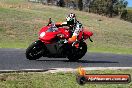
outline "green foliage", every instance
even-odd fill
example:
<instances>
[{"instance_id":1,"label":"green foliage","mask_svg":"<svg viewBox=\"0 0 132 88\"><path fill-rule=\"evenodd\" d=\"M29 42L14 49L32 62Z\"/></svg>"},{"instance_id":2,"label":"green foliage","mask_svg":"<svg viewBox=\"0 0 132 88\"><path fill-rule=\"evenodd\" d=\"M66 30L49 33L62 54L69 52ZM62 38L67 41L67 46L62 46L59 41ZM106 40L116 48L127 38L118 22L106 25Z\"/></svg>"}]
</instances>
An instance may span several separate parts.
<instances>
[{"instance_id":1,"label":"green foliage","mask_svg":"<svg viewBox=\"0 0 132 88\"><path fill-rule=\"evenodd\" d=\"M58 6L63 7L65 6L65 4L64 0L59 0L58 4L57 2Z\"/></svg>"},{"instance_id":2,"label":"green foliage","mask_svg":"<svg viewBox=\"0 0 132 88\"><path fill-rule=\"evenodd\" d=\"M132 10L124 10L121 16L121 18L127 21L132 22Z\"/></svg>"},{"instance_id":3,"label":"green foliage","mask_svg":"<svg viewBox=\"0 0 132 88\"><path fill-rule=\"evenodd\" d=\"M79 0L78 3L78 7L80 11L83 10L83 4L82 0Z\"/></svg>"},{"instance_id":4,"label":"green foliage","mask_svg":"<svg viewBox=\"0 0 132 88\"><path fill-rule=\"evenodd\" d=\"M93 0L90 4L90 12L93 12L98 14L102 14L107 16L107 14L110 18L111 17L115 15L116 16L120 14L121 12L122 14L122 11L126 8L127 4L127 1L123 0Z\"/></svg>"}]
</instances>

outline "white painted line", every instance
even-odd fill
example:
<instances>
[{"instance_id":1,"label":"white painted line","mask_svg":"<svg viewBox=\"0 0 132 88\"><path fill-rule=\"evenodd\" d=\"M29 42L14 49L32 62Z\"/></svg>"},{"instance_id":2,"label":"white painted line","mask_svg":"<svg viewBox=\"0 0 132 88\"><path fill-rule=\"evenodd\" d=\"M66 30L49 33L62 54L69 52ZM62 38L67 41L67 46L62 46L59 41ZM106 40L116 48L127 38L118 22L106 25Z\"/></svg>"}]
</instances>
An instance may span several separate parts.
<instances>
[{"instance_id":1,"label":"white painted line","mask_svg":"<svg viewBox=\"0 0 132 88\"><path fill-rule=\"evenodd\" d=\"M126 69L132 69L132 67L82 67L86 70L108 70L106 69L110 70L114 70L123 69L121 70Z\"/></svg>"},{"instance_id":2,"label":"white painted line","mask_svg":"<svg viewBox=\"0 0 132 88\"><path fill-rule=\"evenodd\" d=\"M45 73L49 72L51 73L62 72L74 72L78 70L78 68L75 69L71 68L52 68L50 69L27 69L13 70L0 70L0 73L4 73L15 72L47 72ZM121 70L128 69L132 69L132 67L81 67L87 71L88 70Z\"/></svg>"},{"instance_id":3,"label":"white painted line","mask_svg":"<svg viewBox=\"0 0 132 88\"><path fill-rule=\"evenodd\" d=\"M123 69L121 70L128 69L132 69L132 67L82 67L83 69L87 71L90 70L116 70ZM78 68L75 69L71 68L52 68L57 70L48 70L47 72L55 73L56 72L74 72L78 70Z\"/></svg>"}]
</instances>

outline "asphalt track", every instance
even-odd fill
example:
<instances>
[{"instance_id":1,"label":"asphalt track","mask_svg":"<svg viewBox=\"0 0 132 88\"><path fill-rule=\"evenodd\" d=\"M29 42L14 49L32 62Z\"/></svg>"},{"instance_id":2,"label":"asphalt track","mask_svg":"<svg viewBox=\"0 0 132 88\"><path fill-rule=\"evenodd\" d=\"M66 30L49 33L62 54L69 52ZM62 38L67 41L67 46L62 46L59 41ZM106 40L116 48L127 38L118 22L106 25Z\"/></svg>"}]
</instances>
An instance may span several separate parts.
<instances>
[{"instance_id":1,"label":"asphalt track","mask_svg":"<svg viewBox=\"0 0 132 88\"><path fill-rule=\"evenodd\" d=\"M116 54L100 53L87 53L80 61L76 62L69 62L67 58L51 58L43 57L38 60L27 60L25 56L25 50L23 49L0 49L0 70L14 70L31 69L42 69L47 70L45 69L60 68L76 68L80 66L87 67L132 67L132 55L126 55Z\"/></svg>"}]
</instances>

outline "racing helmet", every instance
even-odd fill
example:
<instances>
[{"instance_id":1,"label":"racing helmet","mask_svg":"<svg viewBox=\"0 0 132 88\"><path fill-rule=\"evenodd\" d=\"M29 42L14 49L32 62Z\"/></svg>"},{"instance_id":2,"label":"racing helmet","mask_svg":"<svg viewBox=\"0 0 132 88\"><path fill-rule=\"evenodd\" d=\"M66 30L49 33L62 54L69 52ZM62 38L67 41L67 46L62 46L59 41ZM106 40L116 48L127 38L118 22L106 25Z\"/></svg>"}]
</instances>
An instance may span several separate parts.
<instances>
[{"instance_id":1,"label":"racing helmet","mask_svg":"<svg viewBox=\"0 0 132 88\"><path fill-rule=\"evenodd\" d=\"M76 21L76 17L75 14L71 13L66 17L67 24L70 25L74 25Z\"/></svg>"}]
</instances>

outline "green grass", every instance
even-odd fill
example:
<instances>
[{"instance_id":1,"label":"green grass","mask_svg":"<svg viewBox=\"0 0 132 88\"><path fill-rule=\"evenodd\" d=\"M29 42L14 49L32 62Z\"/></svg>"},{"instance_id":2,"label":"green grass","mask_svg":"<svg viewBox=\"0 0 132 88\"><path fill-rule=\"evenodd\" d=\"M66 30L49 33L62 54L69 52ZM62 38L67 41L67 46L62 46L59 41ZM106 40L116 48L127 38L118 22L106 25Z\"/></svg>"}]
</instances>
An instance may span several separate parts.
<instances>
[{"instance_id":1,"label":"green grass","mask_svg":"<svg viewBox=\"0 0 132 88\"><path fill-rule=\"evenodd\" d=\"M40 4L30 3L25 0L19 0L21 1L15 0L1 0L0 3L0 48L27 48L29 44L30 44L38 38L38 33L41 27L47 24L47 20L51 17L55 22L58 21L64 21L68 13L72 12L76 14L79 21L83 24L84 24L84 27L87 28L94 33L94 36L92 38L94 42L93 43L87 42L88 43L89 51L92 52L108 52L113 53L128 54L132 54L132 23L127 22L114 18L109 18L102 16L97 15L90 13L83 12L71 10L69 9L56 7L54 6L45 6Z\"/></svg>"},{"instance_id":2,"label":"green grass","mask_svg":"<svg viewBox=\"0 0 132 88\"><path fill-rule=\"evenodd\" d=\"M76 78L77 72L73 73L66 73L60 72L62 73L58 72L60 73L1 73L0 76L0 88L131 88L132 86L132 82L128 84L86 84L82 86L81 86L76 82ZM132 76L132 70L100 70L102 71L97 70L99 71L87 71L87 74L131 74Z\"/></svg>"},{"instance_id":3,"label":"green grass","mask_svg":"<svg viewBox=\"0 0 132 88\"><path fill-rule=\"evenodd\" d=\"M1 0L1 2L11 4L15 4L13 3L17 4L25 1L27 0Z\"/></svg>"}]
</instances>

